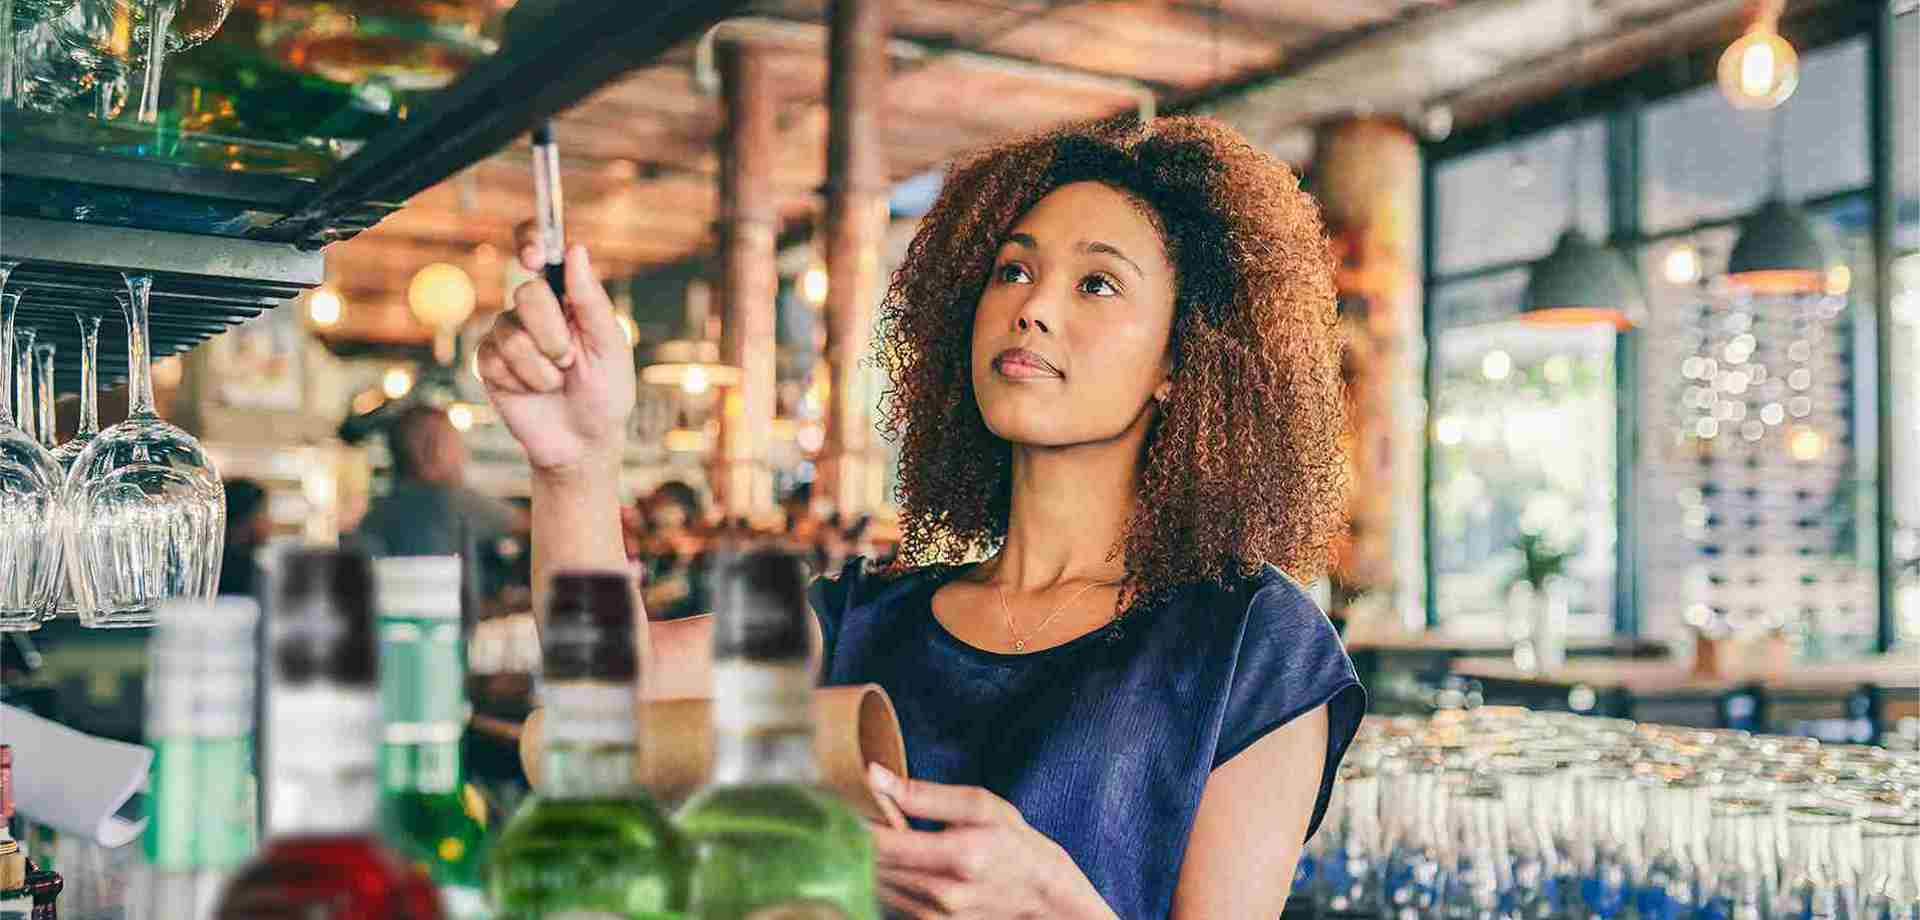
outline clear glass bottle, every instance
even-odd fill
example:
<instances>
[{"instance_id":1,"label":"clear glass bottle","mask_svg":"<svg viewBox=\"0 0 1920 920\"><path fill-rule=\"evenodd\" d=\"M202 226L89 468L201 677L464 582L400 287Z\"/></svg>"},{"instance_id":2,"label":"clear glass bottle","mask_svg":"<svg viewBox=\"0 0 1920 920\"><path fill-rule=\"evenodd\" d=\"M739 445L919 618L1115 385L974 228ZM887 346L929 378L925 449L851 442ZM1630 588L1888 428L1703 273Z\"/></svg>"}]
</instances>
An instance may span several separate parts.
<instances>
[{"instance_id":1,"label":"clear glass bottle","mask_svg":"<svg viewBox=\"0 0 1920 920\"><path fill-rule=\"evenodd\" d=\"M1591 765L1580 772L1582 818L1575 836L1579 843L1575 851L1581 916L1593 920L1612 920L1626 912L1639 861L1638 848L1639 805L1633 773L1611 763Z\"/></svg>"},{"instance_id":2,"label":"clear glass bottle","mask_svg":"<svg viewBox=\"0 0 1920 920\"><path fill-rule=\"evenodd\" d=\"M1862 916L1868 920L1920 920L1920 816L1873 816L1862 822L1861 833L1868 866L1865 875Z\"/></svg>"},{"instance_id":3,"label":"clear glass bottle","mask_svg":"<svg viewBox=\"0 0 1920 920\"><path fill-rule=\"evenodd\" d=\"M1378 916L1381 906L1381 869L1386 855L1380 815L1380 780L1376 769L1358 764L1343 766L1337 800L1332 803L1319 835L1326 838L1313 891L1314 908L1324 916Z\"/></svg>"},{"instance_id":4,"label":"clear glass bottle","mask_svg":"<svg viewBox=\"0 0 1920 920\"><path fill-rule=\"evenodd\" d=\"M1691 920L1700 905L1700 889L1698 803L1704 800L1706 784L1701 775L1684 769L1650 774L1641 780L1645 804L1645 870L1636 883L1635 906L1639 920Z\"/></svg>"},{"instance_id":5,"label":"clear glass bottle","mask_svg":"<svg viewBox=\"0 0 1920 920\"><path fill-rule=\"evenodd\" d=\"M1561 878L1567 874L1566 862L1556 842L1557 800L1562 789L1559 775L1562 765L1551 759L1515 758L1496 762L1493 772L1501 778L1509 843L1513 856L1515 913L1524 920L1547 920L1560 914Z\"/></svg>"},{"instance_id":6,"label":"clear glass bottle","mask_svg":"<svg viewBox=\"0 0 1920 920\"><path fill-rule=\"evenodd\" d=\"M542 697L546 710L543 784L505 825L489 853L486 875L494 907L502 917L524 920L616 917L625 920L674 920L687 916L689 847L635 780L640 674L635 648L635 620L630 579L624 572L562 572L554 576L543 635Z\"/></svg>"},{"instance_id":7,"label":"clear glass bottle","mask_svg":"<svg viewBox=\"0 0 1920 920\"><path fill-rule=\"evenodd\" d=\"M1447 920L1515 920L1517 905L1512 876L1513 859L1508 847L1505 812L1499 788L1490 784L1473 783L1462 787L1450 787L1448 791L1449 837L1455 849L1454 872L1448 886L1442 916Z\"/></svg>"},{"instance_id":8,"label":"clear glass bottle","mask_svg":"<svg viewBox=\"0 0 1920 920\"><path fill-rule=\"evenodd\" d=\"M1788 858L1784 865L1776 917L1796 917L1805 920L1854 920L1849 889L1853 873L1846 863L1849 850L1846 840L1854 825L1851 810L1827 805L1795 805L1788 810L1787 825Z\"/></svg>"},{"instance_id":9,"label":"clear glass bottle","mask_svg":"<svg viewBox=\"0 0 1920 920\"><path fill-rule=\"evenodd\" d=\"M378 838L379 787L377 769L379 722L378 672L371 576L365 557L330 549L300 548L276 559L268 618L268 656L263 771L269 840L262 852L236 874L220 899L217 920L441 920L437 893L428 877L387 848Z\"/></svg>"},{"instance_id":10,"label":"clear glass bottle","mask_svg":"<svg viewBox=\"0 0 1920 920\"><path fill-rule=\"evenodd\" d=\"M1445 881L1441 832L1437 823L1441 813L1439 785L1442 767L1422 752L1416 752L1397 766L1387 786L1383 812L1391 823L1393 840L1383 892L1386 905L1383 916L1395 920L1428 920L1437 913Z\"/></svg>"},{"instance_id":11,"label":"clear glass bottle","mask_svg":"<svg viewBox=\"0 0 1920 920\"><path fill-rule=\"evenodd\" d=\"M487 838L484 824L467 810L460 747L469 712L461 609L462 565L459 556L380 558L372 562L378 598L382 738L380 756L382 837L403 857L424 869L439 888L445 911L452 920L480 920L490 915L482 875Z\"/></svg>"},{"instance_id":12,"label":"clear glass bottle","mask_svg":"<svg viewBox=\"0 0 1920 920\"><path fill-rule=\"evenodd\" d=\"M1771 920L1772 892L1770 885L1770 868L1774 861L1770 830L1773 812L1771 803L1763 799L1744 797L1736 794L1712 799L1709 838L1711 857L1705 901L1700 912L1701 920Z\"/></svg>"},{"instance_id":13,"label":"clear glass bottle","mask_svg":"<svg viewBox=\"0 0 1920 920\"><path fill-rule=\"evenodd\" d=\"M691 893L693 914L703 920L741 920L768 915L816 916L865 920L879 918L873 847L865 822L852 807L818 785L811 712L811 632L805 567L798 555L760 549L723 563L716 581L714 635L713 782L686 801L675 819L696 850Z\"/></svg>"},{"instance_id":14,"label":"clear glass bottle","mask_svg":"<svg viewBox=\"0 0 1920 920\"><path fill-rule=\"evenodd\" d=\"M210 605L193 599L162 602L148 647L145 734L154 754L148 779L149 823L141 838L146 865L144 894L136 905L136 916L158 920L199 920L210 915L214 900L230 875L253 855L257 822L253 748L258 607L250 598L225 597Z\"/></svg>"}]
</instances>

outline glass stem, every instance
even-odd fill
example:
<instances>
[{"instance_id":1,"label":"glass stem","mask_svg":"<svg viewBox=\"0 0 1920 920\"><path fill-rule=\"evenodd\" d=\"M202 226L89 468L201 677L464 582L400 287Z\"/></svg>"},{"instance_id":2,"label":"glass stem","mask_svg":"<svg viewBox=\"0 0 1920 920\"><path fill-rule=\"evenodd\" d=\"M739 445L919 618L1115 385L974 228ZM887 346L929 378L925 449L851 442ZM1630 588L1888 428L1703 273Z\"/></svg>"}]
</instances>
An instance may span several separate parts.
<instances>
[{"instance_id":1,"label":"glass stem","mask_svg":"<svg viewBox=\"0 0 1920 920\"><path fill-rule=\"evenodd\" d=\"M12 372L12 398L14 419L17 427L33 439L38 440L37 421L33 398L33 359L32 354L37 333L34 329L16 329L13 342L14 350Z\"/></svg>"},{"instance_id":2,"label":"glass stem","mask_svg":"<svg viewBox=\"0 0 1920 920\"><path fill-rule=\"evenodd\" d=\"M0 292L0 373L4 373L12 367L13 329L14 330L16 309L20 299L20 294L11 292ZM13 419L10 394L0 394L0 429L13 426Z\"/></svg>"},{"instance_id":3,"label":"glass stem","mask_svg":"<svg viewBox=\"0 0 1920 920\"><path fill-rule=\"evenodd\" d=\"M138 111L138 120L143 123L157 122L161 79L166 49L165 43L171 21L176 11L175 0L144 0L147 4L147 19L149 30L142 95Z\"/></svg>"},{"instance_id":4,"label":"glass stem","mask_svg":"<svg viewBox=\"0 0 1920 920\"><path fill-rule=\"evenodd\" d=\"M15 86L14 75L17 52L13 22L16 14L14 0L0 0L0 102L11 102L15 95Z\"/></svg>"},{"instance_id":5,"label":"glass stem","mask_svg":"<svg viewBox=\"0 0 1920 920\"><path fill-rule=\"evenodd\" d=\"M76 437L90 436L98 433L97 391L98 387L97 367L99 332L101 317L94 315L76 317L81 329L81 381L79 418L76 428Z\"/></svg>"},{"instance_id":6,"label":"glass stem","mask_svg":"<svg viewBox=\"0 0 1920 920\"><path fill-rule=\"evenodd\" d=\"M152 278L146 275L123 275L129 290L129 297L123 304L127 324L129 360L129 417L150 418L155 417L154 401L149 350L149 315Z\"/></svg>"},{"instance_id":7,"label":"glass stem","mask_svg":"<svg viewBox=\"0 0 1920 920\"><path fill-rule=\"evenodd\" d=\"M50 341L37 344L33 354L36 380L36 426L41 444L50 450L56 446L56 424L54 407L56 345Z\"/></svg>"}]
</instances>

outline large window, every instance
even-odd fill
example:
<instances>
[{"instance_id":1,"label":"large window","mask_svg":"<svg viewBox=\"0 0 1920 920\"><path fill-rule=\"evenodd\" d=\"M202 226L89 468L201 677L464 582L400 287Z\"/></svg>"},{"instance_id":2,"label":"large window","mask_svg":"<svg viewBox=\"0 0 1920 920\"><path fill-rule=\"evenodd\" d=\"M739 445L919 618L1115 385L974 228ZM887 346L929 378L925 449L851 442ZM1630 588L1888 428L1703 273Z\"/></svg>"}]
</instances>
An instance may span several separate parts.
<instances>
[{"instance_id":1,"label":"large window","mask_svg":"<svg viewBox=\"0 0 1920 920\"><path fill-rule=\"evenodd\" d=\"M1893 127L1901 226L1893 329L1875 328L1867 42L1862 36L1803 51L1800 85L1789 102L1771 113L1734 110L1711 84L1667 94L1603 96L1633 107L1441 155L1432 166L1431 377L1431 609L1444 629L1489 632L1501 629L1518 534L1533 531L1573 549L1574 630L1604 633L1620 615L1652 635L1678 638L1689 625L1785 628L1805 659L1844 657L1870 651L1878 634L1876 476L1892 477L1896 559L1905 565L1896 589L1895 626L1920 643L1920 117L1920 14L1907 13L1890 42L1899 65ZM1616 337L1610 328L1567 329L1516 322L1528 271L1570 223L1598 241L1609 236L1637 262L1649 305L1634 336ZM1722 282L1741 221L1774 195L1800 206L1825 229L1839 265L1822 292L1754 298ZM1883 333L1892 347L1893 393L1876 393L1875 345ZM1879 444L1876 412L1892 411L1893 443ZM1621 571L1620 531L1632 535L1635 566ZM1633 487L1631 506L1622 509L1616 485Z\"/></svg>"}]
</instances>

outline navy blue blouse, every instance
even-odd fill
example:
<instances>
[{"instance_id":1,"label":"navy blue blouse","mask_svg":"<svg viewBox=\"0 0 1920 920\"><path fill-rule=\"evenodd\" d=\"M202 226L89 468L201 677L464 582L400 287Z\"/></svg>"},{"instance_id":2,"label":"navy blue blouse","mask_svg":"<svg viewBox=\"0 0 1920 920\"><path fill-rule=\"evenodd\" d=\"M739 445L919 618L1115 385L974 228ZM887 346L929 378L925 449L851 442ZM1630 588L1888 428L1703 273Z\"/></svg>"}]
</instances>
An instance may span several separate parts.
<instances>
[{"instance_id":1,"label":"navy blue blouse","mask_svg":"<svg viewBox=\"0 0 1920 920\"><path fill-rule=\"evenodd\" d=\"M1365 695L1332 624L1301 589L1272 565L1230 588L1199 584L1177 590L1167 602L1057 647L1019 656L981 650L953 636L932 614L931 600L936 589L965 570L963 566L931 567L891 578L870 572L856 559L837 576L816 579L809 595L824 632L823 685L878 683L888 692L900 716L910 772L916 778L988 788L1017 807L1030 825L1062 846L1122 919L1167 916L1204 784L1212 771L1273 730L1326 703L1329 707L1329 734L1309 838L1321 822L1335 774L1365 710Z\"/></svg>"}]
</instances>

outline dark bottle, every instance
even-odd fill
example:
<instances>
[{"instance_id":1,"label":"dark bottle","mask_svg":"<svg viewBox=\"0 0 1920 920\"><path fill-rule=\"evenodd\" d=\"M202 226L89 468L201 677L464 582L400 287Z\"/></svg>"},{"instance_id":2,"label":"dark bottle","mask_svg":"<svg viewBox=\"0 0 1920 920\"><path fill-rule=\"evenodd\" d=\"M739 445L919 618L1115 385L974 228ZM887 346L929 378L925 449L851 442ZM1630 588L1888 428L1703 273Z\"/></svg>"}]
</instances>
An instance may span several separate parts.
<instances>
[{"instance_id":1,"label":"dark bottle","mask_svg":"<svg viewBox=\"0 0 1920 920\"><path fill-rule=\"evenodd\" d=\"M435 889L425 875L386 848L378 837L379 790L377 764L380 717L371 572L365 557L333 550L299 549L284 554L277 567L268 614L268 666L263 761L269 841L261 853L232 879L215 914L221 920L441 920Z\"/></svg>"}]
</instances>

